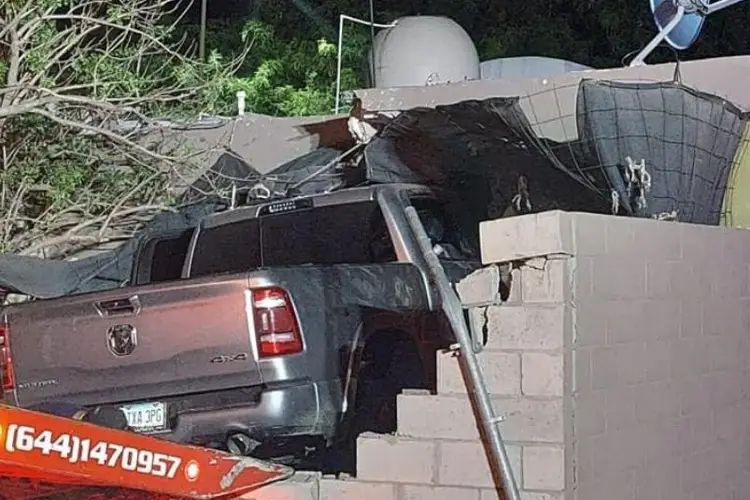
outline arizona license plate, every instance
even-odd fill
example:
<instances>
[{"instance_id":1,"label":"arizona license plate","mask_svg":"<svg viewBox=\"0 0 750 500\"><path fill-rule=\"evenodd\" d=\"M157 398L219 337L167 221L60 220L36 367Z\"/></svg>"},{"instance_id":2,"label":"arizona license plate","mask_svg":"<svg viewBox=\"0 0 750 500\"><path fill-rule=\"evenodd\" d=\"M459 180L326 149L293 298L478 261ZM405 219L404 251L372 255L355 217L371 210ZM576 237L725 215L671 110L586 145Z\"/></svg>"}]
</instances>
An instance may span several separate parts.
<instances>
[{"instance_id":1,"label":"arizona license plate","mask_svg":"<svg viewBox=\"0 0 750 500\"><path fill-rule=\"evenodd\" d=\"M167 427L166 404L157 402L150 402L148 403L143 403L121 406L121 410L125 413L129 427L136 432L145 433L164 431Z\"/></svg>"}]
</instances>

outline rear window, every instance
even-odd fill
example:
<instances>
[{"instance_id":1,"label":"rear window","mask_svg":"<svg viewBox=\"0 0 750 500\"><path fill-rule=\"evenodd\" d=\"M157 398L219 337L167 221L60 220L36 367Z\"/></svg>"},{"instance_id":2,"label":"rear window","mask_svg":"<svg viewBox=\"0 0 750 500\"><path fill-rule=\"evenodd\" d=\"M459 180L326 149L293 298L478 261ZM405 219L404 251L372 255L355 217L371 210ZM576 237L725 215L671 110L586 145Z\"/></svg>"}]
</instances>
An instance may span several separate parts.
<instances>
[{"instance_id":1,"label":"rear window","mask_svg":"<svg viewBox=\"0 0 750 500\"><path fill-rule=\"evenodd\" d=\"M169 236L160 236L147 241L140 250L133 284L137 285L175 280L180 279L183 266L193 232L192 227L180 233Z\"/></svg>"},{"instance_id":2,"label":"rear window","mask_svg":"<svg viewBox=\"0 0 750 500\"><path fill-rule=\"evenodd\" d=\"M240 272L256 268L261 266L261 257L259 227L259 219L251 219L200 230L191 265L191 276L196 277L214 274Z\"/></svg>"},{"instance_id":3,"label":"rear window","mask_svg":"<svg viewBox=\"0 0 750 500\"><path fill-rule=\"evenodd\" d=\"M381 211L375 201L342 205L334 205L269 215L203 230L199 236L191 269L192 276L245 271L261 267L285 266L383 263L397 260Z\"/></svg>"}]
</instances>

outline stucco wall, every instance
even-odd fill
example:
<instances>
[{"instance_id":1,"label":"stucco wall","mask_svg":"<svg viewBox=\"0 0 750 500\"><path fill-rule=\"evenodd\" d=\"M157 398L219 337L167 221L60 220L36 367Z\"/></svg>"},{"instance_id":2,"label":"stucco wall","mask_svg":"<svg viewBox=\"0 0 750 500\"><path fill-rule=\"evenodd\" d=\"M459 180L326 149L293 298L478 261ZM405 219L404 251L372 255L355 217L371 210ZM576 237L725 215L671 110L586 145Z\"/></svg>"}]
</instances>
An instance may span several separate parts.
<instances>
[{"instance_id":1,"label":"stucco wall","mask_svg":"<svg viewBox=\"0 0 750 500\"><path fill-rule=\"evenodd\" d=\"M385 111L410 109L414 107L447 104L468 100L507 96L521 96L521 105L540 136L562 141L577 139L575 110L577 86L582 78L613 80L664 81L673 79L675 67L674 63L634 68L623 68L575 72L546 78L520 78L463 82L435 86L356 90L366 109ZM169 145L182 147L201 152L191 160L197 165L207 168L228 148L243 158L262 173L266 173L283 163L317 148L321 142L319 136L304 130L303 126L328 120L333 116L294 118L282 118L249 114L230 120L222 127L188 131L160 131L151 137L166 138ZM750 76L750 55L692 61L681 64L682 81L689 86L724 97L744 109L750 109L750 95L746 90L746 82ZM188 174L186 181L191 181L194 177Z\"/></svg>"},{"instance_id":2,"label":"stucco wall","mask_svg":"<svg viewBox=\"0 0 750 500\"><path fill-rule=\"evenodd\" d=\"M750 490L750 370L746 369L750 348L750 231L584 214L550 212L482 223L481 227L484 268L457 287L470 312L475 329L488 338L479 359L498 414L504 417L501 427L524 500L668 500L743 499ZM494 500L501 497L486 459L456 360L449 354L438 355L438 395L408 391L398 399L398 435L390 436L365 435L359 439L357 480L321 479L297 498L343 499L360 498L405 500L440 499ZM499 303L497 263L516 262L510 300Z\"/></svg>"},{"instance_id":3,"label":"stucco wall","mask_svg":"<svg viewBox=\"0 0 750 500\"><path fill-rule=\"evenodd\" d=\"M366 109L377 110L401 110L421 106L429 107L491 97L520 96L520 105L539 136L563 142L577 139L576 114L576 95L579 82L584 78L601 80L658 82L672 80L675 75L675 63L632 67L572 72L547 78L523 78L471 81L426 87L407 87L384 89L367 89L356 92L361 96ZM697 60L680 63L680 81L688 86L723 97L743 109L750 109L750 94L746 89L746 83L750 75L750 56L737 56Z\"/></svg>"}]
</instances>

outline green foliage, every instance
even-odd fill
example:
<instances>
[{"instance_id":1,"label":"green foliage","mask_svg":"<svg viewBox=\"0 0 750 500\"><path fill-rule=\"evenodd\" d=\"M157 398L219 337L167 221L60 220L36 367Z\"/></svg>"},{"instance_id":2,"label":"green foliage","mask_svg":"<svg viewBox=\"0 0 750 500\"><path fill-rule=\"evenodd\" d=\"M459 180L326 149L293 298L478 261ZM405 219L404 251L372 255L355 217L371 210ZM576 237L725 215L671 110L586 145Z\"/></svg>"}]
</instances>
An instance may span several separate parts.
<instances>
[{"instance_id":1,"label":"green foliage","mask_svg":"<svg viewBox=\"0 0 750 500\"><path fill-rule=\"evenodd\" d=\"M217 98L223 102L223 106L217 106L217 111L232 114L236 109L236 91L246 92L246 107L251 112L275 116L296 116L330 114L334 107L337 66L337 45L326 37L318 37L282 39L271 25L255 20L233 22L212 22L207 28L207 47L228 57L234 57L243 42L252 41L252 49L234 78L224 82L221 89L217 88ZM364 84L365 68L363 64L368 47L367 33L362 29L347 35L347 43L342 53L341 85L343 90L361 88ZM181 36L198 38L198 25L183 26Z\"/></svg>"},{"instance_id":2,"label":"green foliage","mask_svg":"<svg viewBox=\"0 0 750 500\"><path fill-rule=\"evenodd\" d=\"M139 133L117 131L114 125L121 119L144 123L151 118L165 117L173 119L226 110L238 62L212 50L205 62L196 59L194 47L179 42L173 26L162 17L167 4L160 5L150 0L112 0L104 6L96 0L41 0L37 3L0 3L0 18L8 24L0 24L0 43L8 48L0 65L4 88L0 93L0 142L2 166L0 173L0 251L34 251L46 248L44 241L71 240L74 249L111 237L125 236L144 220L135 208L144 205L157 209L173 201L163 190L165 180L182 162L157 142L147 147L139 143ZM247 46L240 39L235 51L240 63ZM248 44L253 42L253 33L247 33ZM84 236L76 233L86 228ZM120 217L121 208L127 215Z\"/></svg>"}]
</instances>

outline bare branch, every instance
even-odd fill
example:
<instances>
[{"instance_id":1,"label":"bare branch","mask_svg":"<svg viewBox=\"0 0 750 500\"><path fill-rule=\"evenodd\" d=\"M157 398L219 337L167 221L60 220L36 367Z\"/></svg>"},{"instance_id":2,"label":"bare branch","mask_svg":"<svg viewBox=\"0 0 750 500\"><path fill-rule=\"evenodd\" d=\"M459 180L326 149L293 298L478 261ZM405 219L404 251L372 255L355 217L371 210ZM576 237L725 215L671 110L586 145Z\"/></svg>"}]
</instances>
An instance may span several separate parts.
<instances>
[{"instance_id":1,"label":"bare branch","mask_svg":"<svg viewBox=\"0 0 750 500\"><path fill-rule=\"evenodd\" d=\"M160 130L152 116L178 116L171 112L204 111L197 100L212 92L240 67L254 41L247 44L237 58L222 64L205 63L194 58L195 45L184 36L175 41L170 35L187 11L171 0L82 0L61 5L53 0L14 0L0 6L0 46L7 49L5 81L0 87L0 141L3 165L0 174L0 248L30 255L46 254L48 250L65 255L71 251L129 235L153 215L168 208L171 195L166 182L185 177L197 152L184 150L170 134L150 133ZM165 14L178 17L170 23L163 23Z\"/></svg>"}]
</instances>

